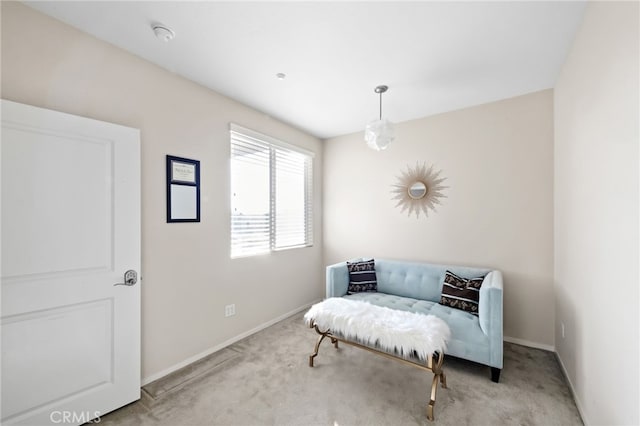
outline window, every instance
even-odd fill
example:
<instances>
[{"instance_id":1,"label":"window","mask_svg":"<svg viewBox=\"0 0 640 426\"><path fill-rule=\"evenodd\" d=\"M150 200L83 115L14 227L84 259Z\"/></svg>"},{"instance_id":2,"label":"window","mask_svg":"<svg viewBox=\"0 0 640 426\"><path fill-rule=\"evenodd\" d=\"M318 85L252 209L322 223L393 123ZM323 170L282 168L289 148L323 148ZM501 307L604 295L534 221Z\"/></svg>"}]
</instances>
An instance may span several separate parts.
<instances>
[{"instance_id":1,"label":"window","mask_svg":"<svg viewBox=\"0 0 640 426\"><path fill-rule=\"evenodd\" d=\"M231 123L230 137L231 144L231 257L251 256L277 250L312 245L312 167L313 153L241 127Z\"/></svg>"}]
</instances>

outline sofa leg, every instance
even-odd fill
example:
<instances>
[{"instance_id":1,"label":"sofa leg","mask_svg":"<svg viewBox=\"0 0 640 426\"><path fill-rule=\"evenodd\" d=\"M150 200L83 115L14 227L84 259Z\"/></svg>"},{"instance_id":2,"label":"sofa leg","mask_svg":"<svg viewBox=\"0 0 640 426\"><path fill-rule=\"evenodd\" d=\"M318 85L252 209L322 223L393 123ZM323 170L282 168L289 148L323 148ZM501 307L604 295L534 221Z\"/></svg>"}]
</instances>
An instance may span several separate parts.
<instances>
[{"instance_id":1,"label":"sofa leg","mask_svg":"<svg viewBox=\"0 0 640 426\"><path fill-rule=\"evenodd\" d=\"M491 367L491 380L496 383L500 382L499 381L501 370L501 369L493 367Z\"/></svg>"}]
</instances>

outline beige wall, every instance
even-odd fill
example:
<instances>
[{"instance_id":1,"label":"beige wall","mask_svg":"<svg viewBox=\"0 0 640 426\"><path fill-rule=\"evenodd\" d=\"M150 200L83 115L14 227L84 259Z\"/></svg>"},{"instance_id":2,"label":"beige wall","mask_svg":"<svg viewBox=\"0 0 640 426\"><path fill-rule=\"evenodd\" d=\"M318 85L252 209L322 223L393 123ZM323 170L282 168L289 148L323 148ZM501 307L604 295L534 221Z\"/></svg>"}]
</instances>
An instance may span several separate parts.
<instances>
[{"instance_id":1,"label":"beige wall","mask_svg":"<svg viewBox=\"0 0 640 426\"><path fill-rule=\"evenodd\" d=\"M142 329L143 377L148 378L320 298L324 287L321 240L321 196L322 146L320 141L249 108L202 87L17 3L2 2L2 98L134 127L141 129L142 171ZM229 122L233 122L316 152L315 165L315 247L284 251L261 257L229 260ZM165 157L166 153L201 160L202 199L201 224L165 224ZM224 304L236 303L236 317L224 318Z\"/></svg>"},{"instance_id":2,"label":"beige wall","mask_svg":"<svg viewBox=\"0 0 640 426\"><path fill-rule=\"evenodd\" d=\"M556 342L557 352L570 380L586 424L639 424L639 315L638 183L639 105L639 3L593 2L586 10L583 22L555 87L555 246ZM565 338L561 332L562 323L565 328Z\"/></svg>"},{"instance_id":3,"label":"beige wall","mask_svg":"<svg viewBox=\"0 0 640 426\"><path fill-rule=\"evenodd\" d=\"M553 261L553 128L552 90L548 90L519 97L403 123L396 125L396 140L386 151L378 152L368 149L361 133L334 138L325 142L324 203L324 262L328 264L355 257L368 256L498 268L504 275L504 332L509 338L550 349L554 345ZM399 211L391 199L391 185L396 183L396 178L408 165L415 166L416 161L435 165L447 179L446 199L435 214L417 219Z\"/></svg>"}]
</instances>

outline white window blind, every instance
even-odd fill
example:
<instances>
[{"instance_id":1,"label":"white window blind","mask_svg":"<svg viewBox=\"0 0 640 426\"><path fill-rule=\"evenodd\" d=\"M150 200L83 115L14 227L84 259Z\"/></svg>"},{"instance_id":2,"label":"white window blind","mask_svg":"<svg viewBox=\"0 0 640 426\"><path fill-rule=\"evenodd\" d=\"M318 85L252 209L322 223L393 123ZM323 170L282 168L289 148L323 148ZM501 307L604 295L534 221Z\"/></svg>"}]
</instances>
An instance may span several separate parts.
<instances>
[{"instance_id":1,"label":"white window blind","mask_svg":"<svg viewBox=\"0 0 640 426\"><path fill-rule=\"evenodd\" d=\"M312 170L313 154L304 150L233 124L230 131L231 149L231 257L251 256L275 250L312 245Z\"/></svg>"}]
</instances>

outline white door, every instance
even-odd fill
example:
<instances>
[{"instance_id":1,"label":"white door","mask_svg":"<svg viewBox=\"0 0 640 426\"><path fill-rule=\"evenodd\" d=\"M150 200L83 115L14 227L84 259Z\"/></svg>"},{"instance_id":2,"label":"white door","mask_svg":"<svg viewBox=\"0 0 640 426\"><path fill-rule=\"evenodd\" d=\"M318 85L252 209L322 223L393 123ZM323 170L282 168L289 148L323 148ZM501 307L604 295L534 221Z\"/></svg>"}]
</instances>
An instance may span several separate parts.
<instances>
[{"instance_id":1,"label":"white door","mask_svg":"<svg viewBox=\"0 0 640 426\"><path fill-rule=\"evenodd\" d=\"M130 286L121 285L125 271L134 270L140 273L140 163L139 130L3 100L1 144L1 314L1 424L81 424L140 398L140 282Z\"/></svg>"}]
</instances>

